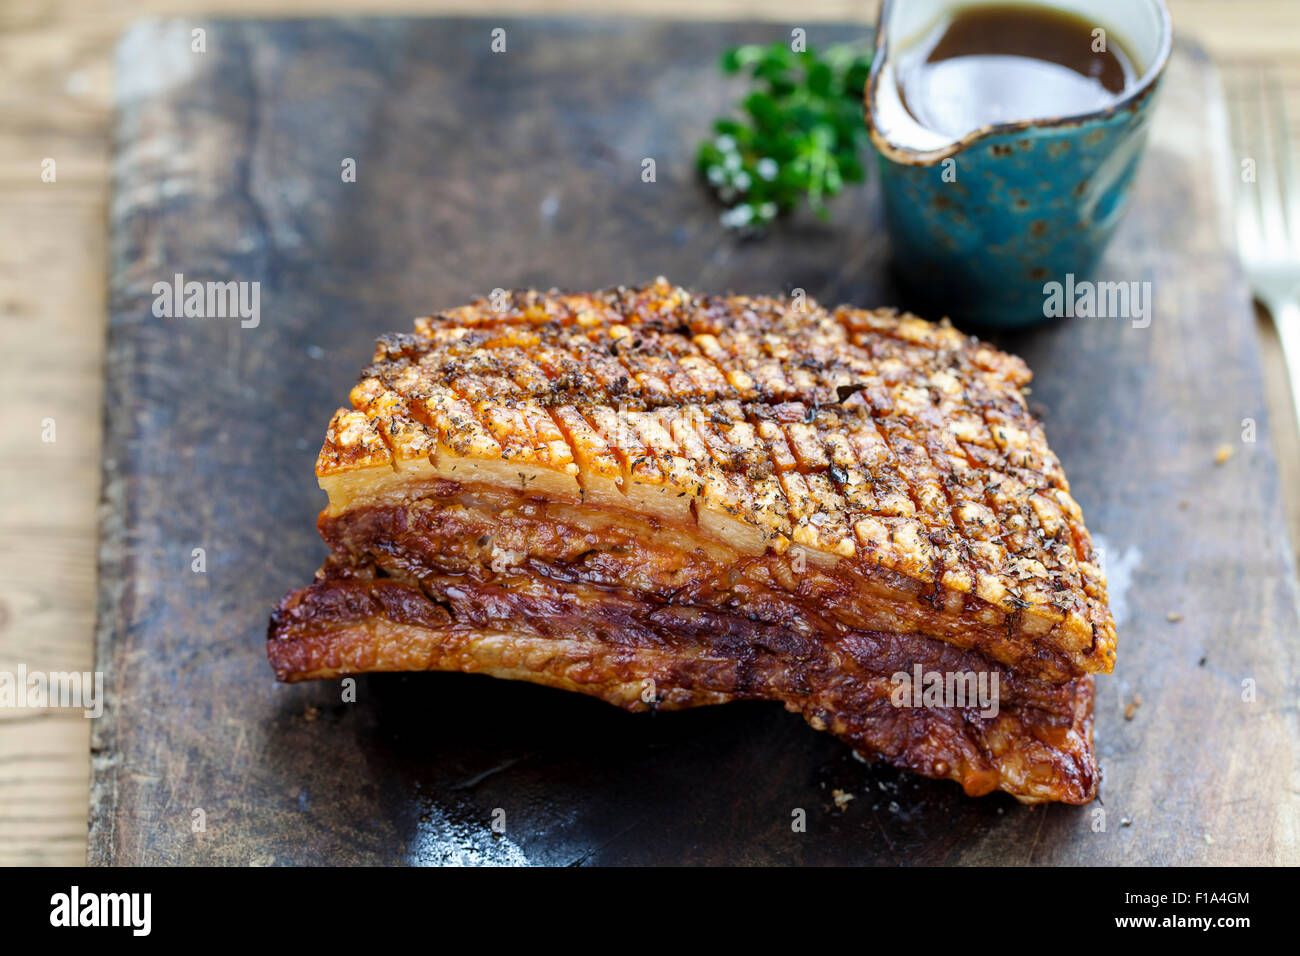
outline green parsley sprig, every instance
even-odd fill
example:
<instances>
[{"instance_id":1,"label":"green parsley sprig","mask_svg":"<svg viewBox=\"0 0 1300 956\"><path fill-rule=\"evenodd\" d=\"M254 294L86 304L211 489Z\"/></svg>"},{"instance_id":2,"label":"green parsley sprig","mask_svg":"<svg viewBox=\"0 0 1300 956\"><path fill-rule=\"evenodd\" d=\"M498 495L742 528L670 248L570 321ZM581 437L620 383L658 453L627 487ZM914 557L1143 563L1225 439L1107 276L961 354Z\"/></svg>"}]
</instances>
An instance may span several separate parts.
<instances>
[{"instance_id":1,"label":"green parsley sprig","mask_svg":"<svg viewBox=\"0 0 1300 956\"><path fill-rule=\"evenodd\" d=\"M810 48L796 53L782 42L769 46L749 45L728 49L721 58L721 70L728 74L748 73L756 87L738 104L743 116L716 120L713 137L700 144L697 157L699 170L726 208L720 218L724 226L749 233L763 232L779 215L790 212L805 201L819 216L826 217L826 200L842 191L844 184L862 181L864 173L860 155L868 140L862 114L862 95L871 64L871 54L850 46L832 46L820 55Z\"/></svg>"}]
</instances>

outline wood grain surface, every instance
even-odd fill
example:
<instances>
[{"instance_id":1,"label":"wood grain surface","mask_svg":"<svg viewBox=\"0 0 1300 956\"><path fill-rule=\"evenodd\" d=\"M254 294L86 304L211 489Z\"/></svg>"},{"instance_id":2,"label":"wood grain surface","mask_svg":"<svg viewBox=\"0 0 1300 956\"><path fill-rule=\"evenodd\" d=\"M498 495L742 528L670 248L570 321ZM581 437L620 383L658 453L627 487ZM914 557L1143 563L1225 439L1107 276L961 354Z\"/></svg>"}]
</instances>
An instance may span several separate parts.
<instances>
[{"instance_id":1,"label":"wood grain surface","mask_svg":"<svg viewBox=\"0 0 1300 956\"><path fill-rule=\"evenodd\" d=\"M139 25L119 47L120 103L112 229L99 659L112 689L107 715L96 723L89 860L94 863L515 862L580 863L1298 863L1296 588L1248 298L1227 243L1223 152L1205 148L1226 132L1222 99L1207 57L1184 45L1173 62L1137 195L1102 278L1153 283L1155 314L1147 329L1116 320L1075 320L1002 340L1037 371L1032 398L1104 551L1122 640L1117 674L1098 682L1097 744L1105 775L1100 801L1086 808L1022 807L1004 796L969 800L954 786L855 762L844 747L775 705L743 704L645 718L560 692L464 675L381 675L358 680L356 702L342 702L339 683L275 686L263 657L266 613L281 593L306 581L325 552L312 525L323 500L310 474L323 427L367 360L373 336L497 286L597 287L663 275L703 291L804 289L827 302L907 303L890 281L874 185L845 198L830 224L801 218L760 244L724 236L691 166L692 145L735 93L714 69L719 48L785 34L780 27L604 21L209 22L205 56L157 55L188 44L189 22ZM262 322L154 318L152 284L175 275L261 283ZM812 27L812 42L862 37L858 27ZM490 29L505 25L508 53L489 53ZM357 182L340 182L341 158L357 159ZM643 158L656 158L657 182L640 181ZM206 574L191 571L193 548L205 549ZM791 832L792 813L807 811L807 833ZM1257 423L1258 441L1242 442L1243 419ZM834 790L854 797L839 811Z\"/></svg>"}]
</instances>

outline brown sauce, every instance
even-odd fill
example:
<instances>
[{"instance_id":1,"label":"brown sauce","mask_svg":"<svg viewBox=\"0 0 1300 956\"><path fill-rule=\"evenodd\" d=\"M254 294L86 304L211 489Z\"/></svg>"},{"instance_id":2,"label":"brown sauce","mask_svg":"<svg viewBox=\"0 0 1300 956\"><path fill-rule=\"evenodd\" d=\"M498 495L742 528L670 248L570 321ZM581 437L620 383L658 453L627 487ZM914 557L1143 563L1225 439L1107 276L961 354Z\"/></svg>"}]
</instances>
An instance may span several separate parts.
<instances>
[{"instance_id":1,"label":"brown sauce","mask_svg":"<svg viewBox=\"0 0 1300 956\"><path fill-rule=\"evenodd\" d=\"M1138 79L1134 63L1108 28L1075 15L1027 2L959 8L898 54L899 89L905 108L923 127L956 138L988 125L1085 113L1107 107L1123 97Z\"/></svg>"}]
</instances>

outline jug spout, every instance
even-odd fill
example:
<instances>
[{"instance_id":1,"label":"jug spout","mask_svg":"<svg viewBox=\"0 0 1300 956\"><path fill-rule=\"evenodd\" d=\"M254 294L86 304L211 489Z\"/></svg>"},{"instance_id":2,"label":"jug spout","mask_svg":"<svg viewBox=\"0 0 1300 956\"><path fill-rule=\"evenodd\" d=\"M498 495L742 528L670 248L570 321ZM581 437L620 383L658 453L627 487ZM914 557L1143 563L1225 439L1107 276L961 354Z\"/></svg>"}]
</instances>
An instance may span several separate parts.
<instances>
[{"instance_id":1,"label":"jug spout","mask_svg":"<svg viewBox=\"0 0 1300 956\"><path fill-rule=\"evenodd\" d=\"M875 55L866 93L867 120L870 134L877 149L898 161L935 162L953 153L958 140L922 126L908 111L901 94L896 51L920 39L958 5L950 0L909 0L905 3L885 0L880 12L875 39Z\"/></svg>"}]
</instances>

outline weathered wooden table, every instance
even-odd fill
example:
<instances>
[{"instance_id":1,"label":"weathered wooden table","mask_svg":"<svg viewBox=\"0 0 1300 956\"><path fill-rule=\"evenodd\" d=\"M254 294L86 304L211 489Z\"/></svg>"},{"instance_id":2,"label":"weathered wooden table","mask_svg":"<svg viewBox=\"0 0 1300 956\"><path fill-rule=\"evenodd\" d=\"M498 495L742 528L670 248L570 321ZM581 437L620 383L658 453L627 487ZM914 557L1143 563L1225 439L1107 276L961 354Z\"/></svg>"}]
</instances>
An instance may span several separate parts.
<instances>
[{"instance_id":1,"label":"weathered wooden table","mask_svg":"<svg viewBox=\"0 0 1300 956\"><path fill-rule=\"evenodd\" d=\"M724 236L691 164L693 144L734 94L713 65L722 46L784 34L774 27L635 22L390 20L208 23L203 57L155 55L189 43L191 23L140 25L123 41L112 242L99 656L113 694L96 728L90 859L96 863L404 862L1293 863L1300 859L1295 590L1251 312L1229 245L1222 177L1223 104L1206 57L1185 46L1174 59L1135 204L1103 269L1105 279L1152 282L1156 314L1146 329L1122 320L1076 320L1002 340L1037 371L1032 399L1106 554L1122 641L1117 674L1098 682L1098 747L1106 775L1100 800L1089 808L1021 807L1005 796L969 801L957 788L854 762L845 748L774 705L738 705L646 718L545 689L453 674L363 677L356 703L341 703L337 684L275 686L262 654L266 612L282 592L306 580L325 552L312 527L322 500L310 472L323 427L369 355L372 336L496 286L595 287L663 275L706 292L799 286L825 301L907 304L890 280L874 185L847 197L829 224L799 219L760 244ZM260 282L262 322L155 318L153 284L174 276ZM812 42L861 37L860 28L810 27ZM490 53L490 30L505 27L508 53ZM791 833L793 809L809 811L808 833ZM656 158L657 181L640 180L645 157ZM206 573L192 572L192 549L205 549ZM340 179L344 159L356 159L356 183ZM855 795L842 812L832 806L834 789ZM506 835L489 832L496 811L505 811ZM1259 440L1242 441L1247 418Z\"/></svg>"}]
</instances>

